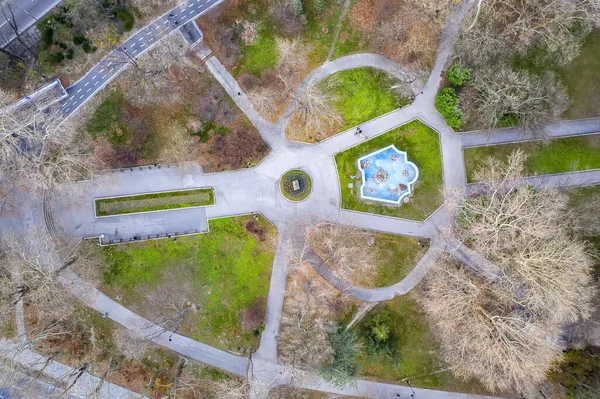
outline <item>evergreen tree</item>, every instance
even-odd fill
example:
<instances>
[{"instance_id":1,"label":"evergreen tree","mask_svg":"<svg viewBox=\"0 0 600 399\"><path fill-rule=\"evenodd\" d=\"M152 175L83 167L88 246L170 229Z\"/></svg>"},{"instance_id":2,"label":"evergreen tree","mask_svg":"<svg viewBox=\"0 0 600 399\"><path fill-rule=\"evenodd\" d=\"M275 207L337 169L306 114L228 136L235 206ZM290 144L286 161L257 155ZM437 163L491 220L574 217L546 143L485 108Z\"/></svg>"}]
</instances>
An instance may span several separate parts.
<instances>
[{"instance_id":1,"label":"evergreen tree","mask_svg":"<svg viewBox=\"0 0 600 399\"><path fill-rule=\"evenodd\" d=\"M315 12L319 14L325 11L325 0L314 0L314 8Z\"/></svg>"},{"instance_id":2,"label":"evergreen tree","mask_svg":"<svg viewBox=\"0 0 600 399\"><path fill-rule=\"evenodd\" d=\"M303 15L304 12L303 7L302 0L293 0L293 2L294 12L296 16L300 16Z\"/></svg>"}]
</instances>

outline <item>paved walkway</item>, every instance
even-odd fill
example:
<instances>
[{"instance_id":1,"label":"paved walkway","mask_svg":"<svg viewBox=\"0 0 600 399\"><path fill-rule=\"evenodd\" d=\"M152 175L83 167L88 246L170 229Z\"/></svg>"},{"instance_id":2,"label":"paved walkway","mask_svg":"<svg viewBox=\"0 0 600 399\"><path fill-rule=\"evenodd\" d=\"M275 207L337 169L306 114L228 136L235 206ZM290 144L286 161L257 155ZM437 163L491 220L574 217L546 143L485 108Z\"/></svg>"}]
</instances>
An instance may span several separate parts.
<instances>
[{"instance_id":1,"label":"paved walkway","mask_svg":"<svg viewBox=\"0 0 600 399\"><path fill-rule=\"evenodd\" d=\"M16 39L17 35L15 31L15 26L19 34L23 33L29 28L40 20L63 0L40 0L36 1L28 0L7 0L0 2L1 11L0 14L0 48L3 48Z\"/></svg>"},{"instance_id":2,"label":"paved walkway","mask_svg":"<svg viewBox=\"0 0 600 399\"><path fill-rule=\"evenodd\" d=\"M600 118L591 118L587 119L563 121L546 126L542 131L538 132L522 128L523 127L484 130L461 133L459 135L462 141L463 147L469 147L502 144L515 142L536 140L575 136L590 134L600 134Z\"/></svg>"},{"instance_id":3,"label":"paved walkway","mask_svg":"<svg viewBox=\"0 0 600 399\"><path fill-rule=\"evenodd\" d=\"M589 170L570 172L558 174L533 176L526 178L525 180L535 187L541 187L563 189L582 187L596 185L600 184L600 170L597 169L593 170ZM484 188L480 184L475 183L465 186L465 195L478 194L484 192Z\"/></svg>"},{"instance_id":4,"label":"paved walkway","mask_svg":"<svg viewBox=\"0 0 600 399\"><path fill-rule=\"evenodd\" d=\"M53 394L46 397L91 398L150 399L147 397L101 379L84 371L78 378L79 371L73 368L38 354L22 346L5 339L0 339L0 355L6 363L2 366L11 365L16 369L25 368L44 375L49 380L65 387L70 386L68 394L57 387L58 391L48 390L49 386L40 380L40 392L46 391ZM3 397L0 390L0 398L5 398ZM7 371L0 369L0 373ZM27 396L32 392L26 392Z\"/></svg>"},{"instance_id":5,"label":"paved walkway","mask_svg":"<svg viewBox=\"0 0 600 399\"><path fill-rule=\"evenodd\" d=\"M80 238L107 234L115 236L166 229L178 229L196 226L205 227L207 219L256 212L262 213L277 226L281 239L286 236L286 223L299 217L349 224L362 228L397 234L431 238L432 246L413 270L405 279L391 286L371 290L353 286L337 277L316 258L308 258L318 271L337 288L363 301L382 301L404 294L417 285L426 273L428 267L445 249L482 272L491 270L491 266L464 248L450 247L438 237L438 228L448 222L450 214L443 206L424 222L419 222L342 210L338 177L333 155L364 140L349 130L316 145L288 142L283 133L290 116L289 109L277 124L268 123L260 117L235 80L214 56L206 60L207 67L251 121L273 151L255 168L214 174L204 174L199 166L190 162L174 167L148 167L97 175L93 180L61 187L54 194L53 213L57 229L68 235ZM65 284L81 301L133 331L183 355L239 375L246 375L249 367L253 398L265 397L268 389L281 384L288 384L335 393L373 397L385 397L399 393L408 398L412 392L408 387L361 381L355 387L335 388L314 377L301 380L293 379L297 372L277 364L277 337L283 304L287 275L285 254L278 245L272 273L266 313L266 327L261 337L260 346L250 365L247 358L222 351L180 335L169 332L118 304L73 274L67 274L68 280ZM432 105L462 19L476 0L466 0L448 17L434 69L423 90L411 105L394 111L361 125L369 139L418 118L440 132L445 190L466 189L462 149L465 143L483 143L487 134L480 132L455 135ZM215 188L215 205L199 212L180 210L142 215L97 219L93 216L93 199L98 197L208 186ZM70 114L118 73L125 50L137 56L174 29L168 17L164 16L131 38L122 49L114 51L107 65L99 64L80 82L68 89L71 97L65 104L65 113ZM366 66L378 68L413 84L415 92L423 85L408 71L384 57L372 54L358 54L329 62L312 72L301 85L323 80L337 71ZM284 199L279 191L278 179L287 170L299 167L307 171L313 179L313 192L304 203L292 203ZM566 180L581 185L600 181L598 170L550 177L546 184L564 185ZM195 17L217 2L208 0L205 4L195 0L175 10L182 23ZM548 129L558 135L572 128L587 132L593 129L594 121L564 123ZM474 398L479 396L473 395L414 389L421 398L459 397ZM519 136L521 131L513 130L501 134Z\"/></svg>"},{"instance_id":6,"label":"paved walkway","mask_svg":"<svg viewBox=\"0 0 600 399\"><path fill-rule=\"evenodd\" d=\"M88 306L103 314L108 312L108 317L127 328L139 337L148 339L157 344L193 359L222 369L239 376L245 376L248 359L207 345L178 334L175 334L136 314L102 293L94 287L83 280L73 273L67 272L61 275L64 277L63 285L68 289L80 300Z\"/></svg>"},{"instance_id":7,"label":"paved walkway","mask_svg":"<svg viewBox=\"0 0 600 399\"><path fill-rule=\"evenodd\" d=\"M305 259L318 273L336 289L349 297L365 302L378 302L390 300L398 296L407 294L410 291L419 283L426 274L430 266L441 256L443 249L438 246L432 246L424 255L413 269L407 276L397 283L386 287L372 289L355 286L347 281L340 278L336 275L319 255L310 249L306 251Z\"/></svg>"}]
</instances>

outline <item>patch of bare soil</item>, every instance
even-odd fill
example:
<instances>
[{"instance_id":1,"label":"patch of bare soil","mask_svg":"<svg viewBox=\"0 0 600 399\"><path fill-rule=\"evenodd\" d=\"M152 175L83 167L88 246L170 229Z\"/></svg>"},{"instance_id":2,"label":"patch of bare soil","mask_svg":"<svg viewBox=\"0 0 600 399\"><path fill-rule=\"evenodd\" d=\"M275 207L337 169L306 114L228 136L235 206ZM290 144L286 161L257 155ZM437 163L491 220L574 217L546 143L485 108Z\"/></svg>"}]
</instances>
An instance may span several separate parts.
<instances>
[{"instance_id":1,"label":"patch of bare soil","mask_svg":"<svg viewBox=\"0 0 600 399\"><path fill-rule=\"evenodd\" d=\"M256 130L241 126L236 128L228 135L223 135L215 134L201 149L201 160L199 163L204 166L206 171L211 172L240 169L240 168L254 166L268 153L269 149Z\"/></svg>"},{"instance_id":2,"label":"patch of bare soil","mask_svg":"<svg viewBox=\"0 0 600 399\"><path fill-rule=\"evenodd\" d=\"M264 317L266 309L266 299L261 301L257 301L252 307L244 309L241 314L241 320L242 328L246 331L259 331L264 322Z\"/></svg>"},{"instance_id":3,"label":"patch of bare soil","mask_svg":"<svg viewBox=\"0 0 600 399\"><path fill-rule=\"evenodd\" d=\"M257 240L263 243L266 239L267 232L265 228L262 228L256 224L254 220L249 220L245 223L245 227L246 231L254 235Z\"/></svg>"},{"instance_id":4,"label":"patch of bare soil","mask_svg":"<svg viewBox=\"0 0 600 399\"><path fill-rule=\"evenodd\" d=\"M241 58L241 51L234 25L236 20L241 15L239 9L242 5L242 0L231 0L212 9L208 12L204 14L198 19L198 23L202 30L204 36L204 40L224 66L229 69L235 67Z\"/></svg>"}]
</instances>

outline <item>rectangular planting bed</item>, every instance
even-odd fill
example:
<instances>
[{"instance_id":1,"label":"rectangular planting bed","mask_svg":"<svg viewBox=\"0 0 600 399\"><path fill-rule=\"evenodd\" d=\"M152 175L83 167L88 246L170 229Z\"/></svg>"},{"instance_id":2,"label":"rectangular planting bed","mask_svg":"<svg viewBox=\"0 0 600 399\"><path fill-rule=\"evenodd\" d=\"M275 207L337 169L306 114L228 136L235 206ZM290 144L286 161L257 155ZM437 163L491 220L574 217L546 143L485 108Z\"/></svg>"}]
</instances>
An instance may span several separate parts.
<instances>
[{"instance_id":1,"label":"rectangular planting bed","mask_svg":"<svg viewBox=\"0 0 600 399\"><path fill-rule=\"evenodd\" d=\"M96 217L110 216L136 213L204 206L214 205L214 189L211 187L207 188L164 192L107 198L99 198L94 200L95 206Z\"/></svg>"}]
</instances>

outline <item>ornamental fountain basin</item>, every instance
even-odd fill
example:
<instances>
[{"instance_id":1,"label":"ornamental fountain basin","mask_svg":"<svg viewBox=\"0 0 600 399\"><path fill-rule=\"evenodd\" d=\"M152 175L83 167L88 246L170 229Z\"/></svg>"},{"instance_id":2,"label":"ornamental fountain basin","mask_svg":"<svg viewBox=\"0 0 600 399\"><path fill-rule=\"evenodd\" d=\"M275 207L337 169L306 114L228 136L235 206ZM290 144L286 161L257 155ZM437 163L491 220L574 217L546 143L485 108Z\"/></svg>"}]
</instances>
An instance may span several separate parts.
<instances>
[{"instance_id":1,"label":"ornamental fountain basin","mask_svg":"<svg viewBox=\"0 0 600 399\"><path fill-rule=\"evenodd\" d=\"M412 162L408 161L406 152L400 151L393 144L366 155L358 159L358 166L362 174L362 184L360 188L360 195L362 199L395 204L399 204L404 197L412 193L412 186L418 178L418 167Z\"/></svg>"}]
</instances>

